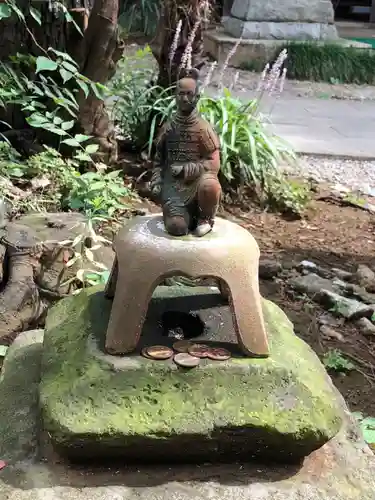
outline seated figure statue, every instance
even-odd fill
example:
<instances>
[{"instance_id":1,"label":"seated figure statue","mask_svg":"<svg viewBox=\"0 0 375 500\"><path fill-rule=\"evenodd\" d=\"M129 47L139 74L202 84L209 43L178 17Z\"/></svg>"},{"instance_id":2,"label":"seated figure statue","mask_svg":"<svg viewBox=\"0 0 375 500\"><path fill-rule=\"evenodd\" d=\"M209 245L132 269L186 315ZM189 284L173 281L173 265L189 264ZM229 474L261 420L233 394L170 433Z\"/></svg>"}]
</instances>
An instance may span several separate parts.
<instances>
[{"instance_id":1,"label":"seated figure statue","mask_svg":"<svg viewBox=\"0 0 375 500\"><path fill-rule=\"evenodd\" d=\"M218 178L220 166L220 147L219 138L209 123L199 115L196 108L200 97L199 92L198 73L196 69L185 70L185 75L178 81L176 92L177 114L163 126L157 139L157 152L158 164L154 169L151 181L151 188L154 195L159 197L162 205L164 224L167 232L174 236L182 236L192 232L197 236L202 237L211 231L221 195L221 188Z\"/></svg>"}]
</instances>

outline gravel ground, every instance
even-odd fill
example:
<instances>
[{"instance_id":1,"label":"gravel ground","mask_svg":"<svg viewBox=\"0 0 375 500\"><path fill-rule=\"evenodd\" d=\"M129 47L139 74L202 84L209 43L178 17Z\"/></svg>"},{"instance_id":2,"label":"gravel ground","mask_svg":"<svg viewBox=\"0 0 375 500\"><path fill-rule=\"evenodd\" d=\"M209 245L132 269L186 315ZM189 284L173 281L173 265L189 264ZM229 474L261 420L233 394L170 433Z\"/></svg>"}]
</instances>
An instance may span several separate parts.
<instances>
[{"instance_id":1,"label":"gravel ground","mask_svg":"<svg viewBox=\"0 0 375 500\"><path fill-rule=\"evenodd\" d=\"M319 157L300 155L298 164L292 167L285 167L285 170L289 173L306 178L311 178L319 182L326 182L343 185L349 188L353 191L359 191L368 195L375 196L375 161L366 161L345 159L335 158Z\"/></svg>"}]
</instances>

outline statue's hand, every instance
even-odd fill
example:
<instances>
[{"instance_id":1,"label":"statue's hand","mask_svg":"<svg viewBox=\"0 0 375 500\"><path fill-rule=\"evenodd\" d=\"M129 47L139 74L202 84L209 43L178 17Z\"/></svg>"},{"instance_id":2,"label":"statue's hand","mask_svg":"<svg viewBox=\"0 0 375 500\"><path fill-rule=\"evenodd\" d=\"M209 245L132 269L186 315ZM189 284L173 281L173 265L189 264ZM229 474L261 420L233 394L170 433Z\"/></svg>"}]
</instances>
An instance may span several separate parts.
<instances>
[{"instance_id":1,"label":"statue's hand","mask_svg":"<svg viewBox=\"0 0 375 500\"><path fill-rule=\"evenodd\" d=\"M199 178L202 172L201 164L199 163L190 162L185 165L184 170L184 177L187 182L192 182Z\"/></svg>"},{"instance_id":2,"label":"statue's hand","mask_svg":"<svg viewBox=\"0 0 375 500\"><path fill-rule=\"evenodd\" d=\"M171 168L171 172L174 177L175 177L179 176L182 172L184 168L184 166L182 165L172 165Z\"/></svg>"}]
</instances>

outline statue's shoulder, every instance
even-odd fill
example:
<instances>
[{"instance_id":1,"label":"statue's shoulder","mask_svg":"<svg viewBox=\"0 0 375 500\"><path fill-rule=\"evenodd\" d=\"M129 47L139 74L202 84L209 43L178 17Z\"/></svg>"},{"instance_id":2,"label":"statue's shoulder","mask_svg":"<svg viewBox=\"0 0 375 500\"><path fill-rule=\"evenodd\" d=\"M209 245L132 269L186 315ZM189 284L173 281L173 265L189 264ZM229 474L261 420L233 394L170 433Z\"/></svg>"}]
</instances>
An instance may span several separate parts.
<instances>
[{"instance_id":1,"label":"statue's shoulder","mask_svg":"<svg viewBox=\"0 0 375 500\"><path fill-rule=\"evenodd\" d=\"M200 116L199 121L201 140L204 146L208 153L211 153L216 150L220 148L220 141L218 136L216 132L212 126L207 120Z\"/></svg>"}]
</instances>

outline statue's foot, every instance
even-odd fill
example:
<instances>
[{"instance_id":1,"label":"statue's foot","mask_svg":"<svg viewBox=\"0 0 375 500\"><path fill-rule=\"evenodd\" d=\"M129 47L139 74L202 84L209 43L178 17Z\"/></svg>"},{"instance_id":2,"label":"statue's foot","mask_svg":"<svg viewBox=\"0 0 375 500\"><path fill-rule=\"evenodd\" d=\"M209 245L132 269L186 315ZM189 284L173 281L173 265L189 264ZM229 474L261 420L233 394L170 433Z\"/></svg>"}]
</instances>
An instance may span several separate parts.
<instances>
[{"instance_id":1,"label":"statue's foot","mask_svg":"<svg viewBox=\"0 0 375 500\"><path fill-rule=\"evenodd\" d=\"M194 235L198 237L202 237L209 233L211 230L212 232L212 224L209 222L205 220L204 220L200 222L199 222L196 228L193 233Z\"/></svg>"}]
</instances>

